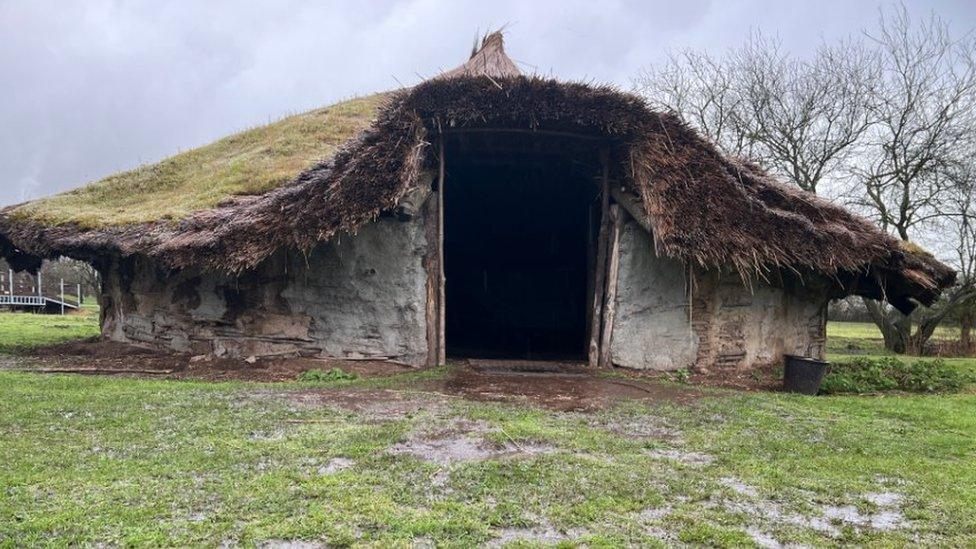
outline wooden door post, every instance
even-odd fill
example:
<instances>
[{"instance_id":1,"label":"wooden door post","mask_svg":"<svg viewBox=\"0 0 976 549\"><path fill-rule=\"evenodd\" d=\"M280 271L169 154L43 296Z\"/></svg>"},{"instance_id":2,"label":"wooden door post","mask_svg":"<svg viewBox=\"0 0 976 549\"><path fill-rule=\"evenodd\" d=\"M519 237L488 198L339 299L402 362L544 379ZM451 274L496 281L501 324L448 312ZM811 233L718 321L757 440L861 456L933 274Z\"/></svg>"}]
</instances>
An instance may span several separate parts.
<instances>
[{"instance_id":1,"label":"wooden door post","mask_svg":"<svg viewBox=\"0 0 976 549\"><path fill-rule=\"evenodd\" d=\"M438 217L437 221L438 229L438 269L439 273L438 304L438 356L439 364L446 364L446 328L445 324L446 312L445 288L446 282L444 256L444 197L445 175L445 150L443 133L439 137L438 199Z\"/></svg>"},{"instance_id":2,"label":"wooden door post","mask_svg":"<svg viewBox=\"0 0 976 549\"><path fill-rule=\"evenodd\" d=\"M611 368L611 345L615 314L615 306L619 268L619 253L620 235L623 218L619 204L612 204L610 208L610 216L611 222L609 254L606 282L607 287L603 312L603 325L599 364L600 368Z\"/></svg>"},{"instance_id":3,"label":"wooden door post","mask_svg":"<svg viewBox=\"0 0 976 549\"><path fill-rule=\"evenodd\" d=\"M605 286L609 223L609 166L608 151L605 146L600 153L600 158L602 167L601 184L601 217L597 245L597 255L595 265L596 270L594 284L593 300L591 309L590 338L588 353L588 362L590 367L599 367L600 354L602 309Z\"/></svg>"}]
</instances>

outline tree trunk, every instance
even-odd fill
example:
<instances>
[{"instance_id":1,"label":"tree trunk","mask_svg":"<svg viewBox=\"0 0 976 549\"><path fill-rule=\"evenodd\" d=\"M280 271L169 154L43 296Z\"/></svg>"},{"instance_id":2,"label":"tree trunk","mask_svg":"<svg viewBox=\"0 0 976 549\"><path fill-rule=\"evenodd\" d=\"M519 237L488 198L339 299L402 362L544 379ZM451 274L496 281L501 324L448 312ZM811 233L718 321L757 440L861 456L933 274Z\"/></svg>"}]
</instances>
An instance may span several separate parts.
<instances>
[{"instance_id":1,"label":"tree trunk","mask_svg":"<svg viewBox=\"0 0 976 549\"><path fill-rule=\"evenodd\" d=\"M971 333L974 322L974 314L972 307L968 307L960 316L960 342L962 350L967 354L971 353L973 349Z\"/></svg>"},{"instance_id":2,"label":"tree trunk","mask_svg":"<svg viewBox=\"0 0 976 549\"><path fill-rule=\"evenodd\" d=\"M908 350L911 327L911 319L897 311L886 309L882 302L864 298L863 301L873 321L878 327L882 334L885 348L899 354L904 354Z\"/></svg>"},{"instance_id":3,"label":"tree trunk","mask_svg":"<svg viewBox=\"0 0 976 549\"><path fill-rule=\"evenodd\" d=\"M925 346L934 333L937 327L954 311L960 306L964 305L976 296L976 290L969 288L957 288L942 305L936 308L928 309L926 314L919 321L917 330L909 340L908 352L912 354L922 354Z\"/></svg>"}]
</instances>

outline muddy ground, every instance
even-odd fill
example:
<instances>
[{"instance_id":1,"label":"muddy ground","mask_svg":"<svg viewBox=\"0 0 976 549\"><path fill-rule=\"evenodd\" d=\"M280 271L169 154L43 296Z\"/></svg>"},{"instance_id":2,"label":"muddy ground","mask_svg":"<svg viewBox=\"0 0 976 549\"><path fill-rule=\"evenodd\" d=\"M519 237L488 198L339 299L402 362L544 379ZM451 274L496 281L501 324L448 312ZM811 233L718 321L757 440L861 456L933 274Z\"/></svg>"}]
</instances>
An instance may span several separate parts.
<instances>
[{"instance_id":1,"label":"muddy ground","mask_svg":"<svg viewBox=\"0 0 976 549\"><path fill-rule=\"evenodd\" d=\"M412 383L414 389L475 400L524 402L556 410L568 411L599 410L625 400L666 403L691 404L703 395L702 390L690 384L686 386L674 383L668 375L643 375L629 372L610 376L592 372L583 363L560 362L458 360L446 375L438 379ZM7 363L5 368L57 373L72 373L94 375L123 375L149 378L265 382L295 381L304 371L315 369L328 370L336 367L362 378L384 377L420 370L392 362L303 358L276 358L249 360L203 357L166 353L108 341L93 340L63 344L42 348ZM368 390L356 389L342 390L308 389L294 392L298 399L303 392L309 399L343 400L368 401L372 396Z\"/></svg>"}]
</instances>

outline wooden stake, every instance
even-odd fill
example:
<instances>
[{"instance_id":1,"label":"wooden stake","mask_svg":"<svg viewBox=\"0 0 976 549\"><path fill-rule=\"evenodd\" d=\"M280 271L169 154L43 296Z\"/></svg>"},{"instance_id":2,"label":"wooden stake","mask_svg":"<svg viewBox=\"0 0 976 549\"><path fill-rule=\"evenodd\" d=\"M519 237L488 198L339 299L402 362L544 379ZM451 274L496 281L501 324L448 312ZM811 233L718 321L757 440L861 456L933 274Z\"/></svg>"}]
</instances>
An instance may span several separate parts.
<instances>
[{"instance_id":1,"label":"wooden stake","mask_svg":"<svg viewBox=\"0 0 976 549\"><path fill-rule=\"evenodd\" d=\"M439 137L438 200L438 261L439 277L438 300L438 313L439 319L438 328L439 332L438 341L439 352L438 356L439 364L446 364L446 328L445 324L446 310L445 288L446 282L444 258L444 197L445 175L445 151L443 133Z\"/></svg>"},{"instance_id":2,"label":"wooden stake","mask_svg":"<svg viewBox=\"0 0 976 549\"><path fill-rule=\"evenodd\" d=\"M619 249L620 233L622 225L622 217L620 205L614 204L610 208L610 216L612 225L610 237L609 263L607 271L605 302L603 312L603 325L599 364L600 368L611 368L611 345L615 314L615 305L619 267Z\"/></svg>"},{"instance_id":3,"label":"wooden stake","mask_svg":"<svg viewBox=\"0 0 976 549\"><path fill-rule=\"evenodd\" d=\"M433 367L438 365L440 350L438 291L440 284L440 273L438 265L439 247L435 244L438 240L438 215L439 207L436 203L441 199L436 194L432 194L425 205L423 212L426 238L428 245L425 255L424 264L426 272L426 305L425 316L427 324L427 333L428 351L426 361L426 366ZM432 176L430 183L432 186L433 180Z\"/></svg>"},{"instance_id":4,"label":"wooden stake","mask_svg":"<svg viewBox=\"0 0 976 549\"><path fill-rule=\"evenodd\" d=\"M37 369L25 368L17 369L14 371L47 373L62 373L85 374L137 374L160 375L172 374L176 371L171 369L163 370L135 369L115 368L101 368L81 367L77 368L67 367L55 367L53 368L43 368Z\"/></svg>"},{"instance_id":5,"label":"wooden stake","mask_svg":"<svg viewBox=\"0 0 976 549\"><path fill-rule=\"evenodd\" d=\"M601 186L601 217L597 248L596 268L591 316L590 342L588 352L589 365L594 368L599 366L601 334L602 305L605 287L607 244L609 229L609 172L608 152L605 147L600 153L601 163L603 168Z\"/></svg>"}]
</instances>

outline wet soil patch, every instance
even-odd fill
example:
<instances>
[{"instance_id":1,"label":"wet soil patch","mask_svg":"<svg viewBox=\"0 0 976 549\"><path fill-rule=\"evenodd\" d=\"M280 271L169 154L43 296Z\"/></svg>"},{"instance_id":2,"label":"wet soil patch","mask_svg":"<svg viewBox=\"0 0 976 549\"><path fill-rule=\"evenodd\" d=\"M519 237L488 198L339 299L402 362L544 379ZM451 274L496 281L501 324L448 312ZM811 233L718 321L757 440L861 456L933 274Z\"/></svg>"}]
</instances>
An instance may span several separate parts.
<instances>
[{"instance_id":1,"label":"wet soil patch","mask_svg":"<svg viewBox=\"0 0 976 549\"><path fill-rule=\"evenodd\" d=\"M757 521L762 521L781 526L794 526L812 530L831 537L841 536L845 527L860 530L889 531L907 528L909 524L903 513L904 496L899 493L887 491L875 492L849 498L862 499L870 504L868 511L852 504L842 505L821 504L811 499L813 514L802 514L792 509L785 503L760 498L757 489L733 477L725 477L719 482L736 495L737 499L725 499L722 504L728 512L744 514ZM747 532L758 545L765 547L782 547L781 542L754 523Z\"/></svg>"},{"instance_id":2,"label":"wet soil patch","mask_svg":"<svg viewBox=\"0 0 976 549\"><path fill-rule=\"evenodd\" d=\"M455 370L444 380L428 384L427 388L478 401L519 401L559 411L584 411L605 409L622 401L633 400L648 402L692 404L703 396L702 392L690 387L683 387L647 380L621 379L609 378L578 371L540 374L515 370L481 369L474 367L463 367Z\"/></svg>"},{"instance_id":3,"label":"wet soil patch","mask_svg":"<svg viewBox=\"0 0 976 549\"><path fill-rule=\"evenodd\" d=\"M302 405L332 405L361 413L371 419L382 420L401 418L433 406L431 399L456 397L478 401L518 402L560 411L588 411L605 409L623 401L692 404L704 395L694 387L663 382L648 376L599 376L580 362L559 362L479 360L462 362L441 379L406 385L393 390L350 389L346 390L315 389L279 392L282 396ZM365 378L389 376L417 370L394 363L374 361L331 360L289 357L252 360L219 358L170 353L109 341L92 340L49 346L17 358L0 367L56 373L127 375L157 379L189 379L209 381L294 381L306 370L339 368ZM635 433L636 437L660 433ZM427 393L431 398L417 397Z\"/></svg>"},{"instance_id":4,"label":"wet soil patch","mask_svg":"<svg viewBox=\"0 0 976 549\"><path fill-rule=\"evenodd\" d=\"M450 397L434 393L388 389L368 389L351 387L338 389L311 389L276 391L263 391L251 393L255 397L282 398L301 408L330 407L334 409L355 413L367 421L379 423L410 418L421 413L437 415L443 412L447 414Z\"/></svg>"},{"instance_id":5,"label":"wet soil patch","mask_svg":"<svg viewBox=\"0 0 976 549\"><path fill-rule=\"evenodd\" d=\"M396 455L408 455L443 466L451 465L455 463L512 457L541 455L555 451L554 446L525 442L517 443L513 440L502 445L486 439L486 435L498 431L482 423L462 420L454 423L450 428L434 431L413 433L406 441L399 443L390 448L390 453Z\"/></svg>"},{"instance_id":6,"label":"wet soil patch","mask_svg":"<svg viewBox=\"0 0 976 549\"><path fill-rule=\"evenodd\" d=\"M315 369L328 370L335 367L362 377L382 377L412 371L408 366L382 361L343 360L290 357L255 359L237 359L169 353L111 341L85 340L39 348L17 359L5 367L62 373L113 375L133 375L157 378L190 379L209 381L256 381L260 382L293 381L305 371Z\"/></svg>"},{"instance_id":7,"label":"wet soil patch","mask_svg":"<svg viewBox=\"0 0 976 549\"><path fill-rule=\"evenodd\" d=\"M690 383L703 386L729 388L744 391L778 392L783 390L783 365L779 363L760 365L746 371L714 369L706 372L693 373L689 379Z\"/></svg>"}]
</instances>

